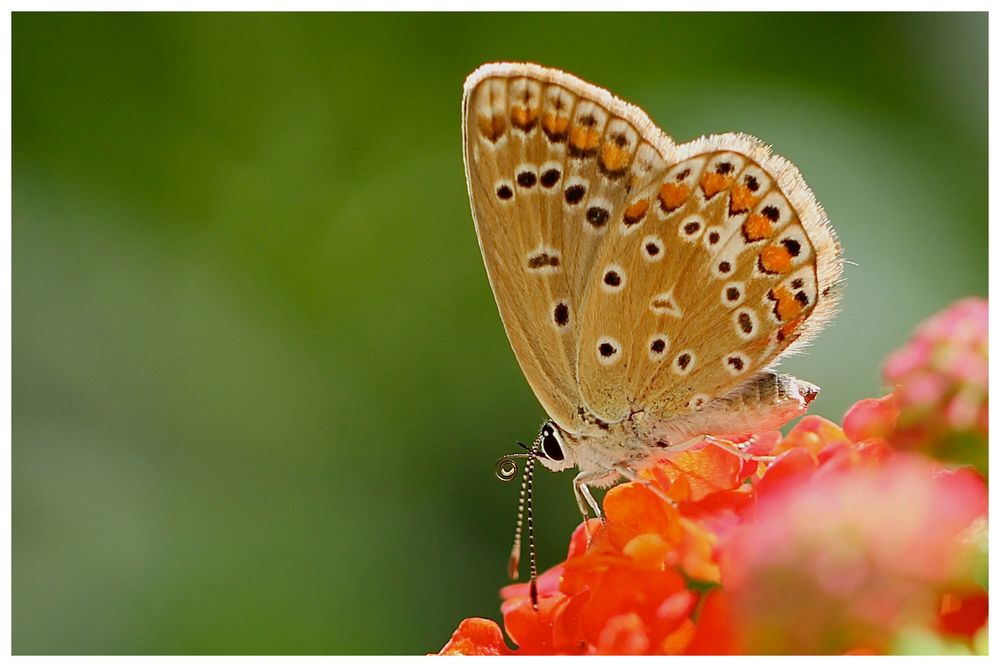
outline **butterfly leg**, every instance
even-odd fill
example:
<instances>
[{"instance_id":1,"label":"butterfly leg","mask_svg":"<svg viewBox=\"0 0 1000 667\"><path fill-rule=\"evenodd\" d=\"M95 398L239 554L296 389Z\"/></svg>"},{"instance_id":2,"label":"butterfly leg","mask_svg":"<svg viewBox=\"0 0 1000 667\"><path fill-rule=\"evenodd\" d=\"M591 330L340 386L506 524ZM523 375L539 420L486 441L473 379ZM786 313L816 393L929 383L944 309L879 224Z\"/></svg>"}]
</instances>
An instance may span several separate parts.
<instances>
[{"instance_id":1,"label":"butterfly leg","mask_svg":"<svg viewBox=\"0 0 1000 667\"><path fill-rule=\"evenodd\" d=\"M661 488L650 481L639 476L637 471L626 463L623 462L613 465L614 470L631 482L635 482L643 485L663 500L675 508L677 505L676 501L669 497Z\"/></svg>"},{"instance_id":2,"label":"butterfly leg","mask_svg":"<svg viewBox=\"0 0 1000 667\"><path fill-rule=\"evenodd\" d=\"M730 453L745 461L768 462L774 461L776 457L750 454L746 451L752 440L739 444L734 443L728 440L708 435L704 435L704 440L710 444Z\"/></svg>"},{"instance_id":3,"label":"butterfly leg","mask_svg":"<svg viewBox=\"0 0 1000 667\"><path fill-rule=\"evenodd\" d=\"M573 484L574 494L583 519L588 545L592 537L590 532L589 525L590 511L592 510L595 516L604 522L604 516L599 505L594 498L590 491L588 484L602 475L580 473L573 479Z\"/></svg>"}]
</instances>

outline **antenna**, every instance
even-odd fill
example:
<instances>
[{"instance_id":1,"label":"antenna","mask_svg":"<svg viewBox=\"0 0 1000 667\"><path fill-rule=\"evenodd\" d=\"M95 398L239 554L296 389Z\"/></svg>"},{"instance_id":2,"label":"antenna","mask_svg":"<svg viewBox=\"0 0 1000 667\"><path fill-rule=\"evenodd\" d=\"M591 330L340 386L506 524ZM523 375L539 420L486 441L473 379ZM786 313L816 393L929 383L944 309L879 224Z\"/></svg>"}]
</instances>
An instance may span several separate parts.
<instances>
[{"instance_id":1,"label":"antenna","mask_svg":"<svg viewBox=\"0 0 1000 667\"><path fill-rule=\"evenodd\" d=\"M537 447L529 448L521 442L516 443L529 451L525 454L511 454L501 458L497 463L495 468L497 477L507 483L515 477L517 468L514 458L526 458L519 497L517 520L514 539L508 563L508 575L514 580L518 579L522 540L522 527L526 516L527 523L530 577L530 596L533 609L538 610L537 571L534 532L532 495L534 466L538 453Z\"/></svg>"}]
</instances>

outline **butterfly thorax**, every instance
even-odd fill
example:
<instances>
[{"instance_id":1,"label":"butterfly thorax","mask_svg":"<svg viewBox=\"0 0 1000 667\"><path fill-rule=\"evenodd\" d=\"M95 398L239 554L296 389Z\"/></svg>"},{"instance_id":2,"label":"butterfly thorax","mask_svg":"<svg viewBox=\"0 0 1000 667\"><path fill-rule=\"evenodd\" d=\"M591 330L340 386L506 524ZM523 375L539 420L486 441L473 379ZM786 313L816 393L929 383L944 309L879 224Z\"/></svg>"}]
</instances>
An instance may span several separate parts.
<instances>
[{"instance_id":1,"label":"butterfly thorax","mask_svg":"<svg viewBox=\"0 0 1000 667\"><path fill-rule=\"evenodd\" d=\"M638 461L648 457L650 448L636 433L636 421L626 420L584 432L569 432L557 427L563 444L564 459L559 461L542 458L541 463L550 470L556 472L575 467L582 473L593 474L605 471L609 473L609 482L614 479L613 471L615 464L625 461Z\"/></svg>"}]
</instances>

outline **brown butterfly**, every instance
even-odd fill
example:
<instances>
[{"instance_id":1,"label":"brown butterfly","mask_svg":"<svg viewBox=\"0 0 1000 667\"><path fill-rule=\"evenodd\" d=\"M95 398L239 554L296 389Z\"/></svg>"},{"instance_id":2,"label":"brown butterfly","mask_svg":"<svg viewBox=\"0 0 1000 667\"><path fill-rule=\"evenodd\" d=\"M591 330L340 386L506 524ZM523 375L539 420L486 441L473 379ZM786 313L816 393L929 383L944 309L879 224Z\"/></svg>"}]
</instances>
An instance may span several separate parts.
<instances>
[{"instance_id":1,"label":"brown butterfly","mask_svg":"<svg viewBox=\"0 0 1000 667\"><path fill-rule=\"evenodd\" d=\"M530 482L534 460L555 471L577 467L573 490L583 516L602 514L588 487L610 485L620 478L637 479L637 471L665 454L706 440L740 454L733 442L781 425L804 412L819 388L771 370L780 358L808 342L835 313L843 267L840 244L823 211L793 165L753 137L742 134L711 135L680 145L660 130L642 110L570 74L531 63L499 63L480 66L465 82L463 105L464 157L469 194L483 258L508 337L528 382L549 416L527 453L502 458L497 473L508 480L517 472L512 457L527 457L522 497L530 514ZM510 568L515 576L520 545L520 521Z\"/></svg>"}]
</instances>

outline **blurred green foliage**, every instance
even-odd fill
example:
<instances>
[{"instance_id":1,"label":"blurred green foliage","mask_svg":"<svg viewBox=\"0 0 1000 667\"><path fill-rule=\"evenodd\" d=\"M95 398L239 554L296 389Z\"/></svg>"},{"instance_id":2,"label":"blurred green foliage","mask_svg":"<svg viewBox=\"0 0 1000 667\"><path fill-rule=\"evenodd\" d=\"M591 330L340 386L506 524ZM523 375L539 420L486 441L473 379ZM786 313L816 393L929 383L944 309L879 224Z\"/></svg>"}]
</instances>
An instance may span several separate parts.
<instances>
[{"instance_id":1,"label":"blurred green foliage","mask_svg":"<svg viewBox=\"0 0 1000 667\"><path fill-rule=\"evenodd\" d=\"M13 16L13 648L16 653L418 653L438 650L465 615L496 616L518 491L493 479L492 462L535 431L543 415L509 351L483 270L468 206L460 149L460 100L463 77L485 60L531 60L568 69L638 104L679 141L730 129L756 134L798 165L841 234L851 264L842 313L805 356L787 360L782 367L825 388L813 411L838 419L853 400L881 393L878 365L918 321L958 297L987 292L987 15L575 14L188 15L21 14ZM537 492L542 566L559 560L577 516L567 475L543 475Z\"/></svg>"}]
</instances>

